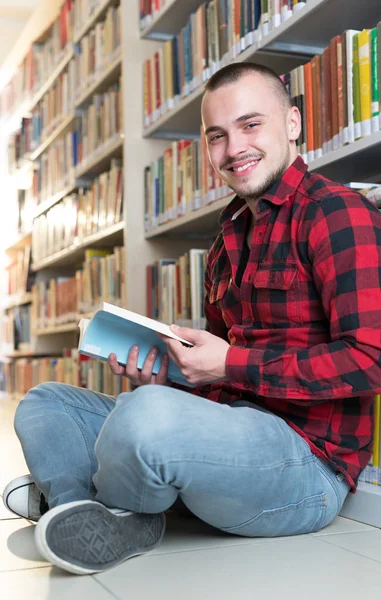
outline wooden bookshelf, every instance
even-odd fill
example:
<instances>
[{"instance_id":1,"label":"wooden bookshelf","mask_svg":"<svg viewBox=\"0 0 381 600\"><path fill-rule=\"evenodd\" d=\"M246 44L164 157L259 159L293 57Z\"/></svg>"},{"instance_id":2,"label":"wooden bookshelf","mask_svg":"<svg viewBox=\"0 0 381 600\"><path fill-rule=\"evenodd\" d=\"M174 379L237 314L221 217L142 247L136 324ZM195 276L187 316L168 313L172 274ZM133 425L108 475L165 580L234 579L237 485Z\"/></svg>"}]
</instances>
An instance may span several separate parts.
<instances>
[{"instance_id":1,"label":"wooden bookshelf","mask_svg":"<svg viewBox=\"0 0 381 600\"><path fill-rule=\"evenodd\" d=\"M37 205L34 214L34 218L35 218L48 210L61 200L66 196L73 192L77 187L77 182L73 179L66 187L43 202Z\"/></svg>"},{"instance_id":2,"label":"wooden bookshelf","mask_svg":"<svg viewBox=\"0 0 381 600\"><path fill-rule=\"evenodd\" d=\"M86 177L90 175L96 175L108 169L112 158L121 158L123 151L123 134L115 136L97 148L95 152L87 157L75 168L76 178Z\"/></svg>"},{"instance_id":3,"label":"wooden bookshelf","mask_svg":"<svg viewBox=\"0 0 381 600\"><path fill-rule=\"evenodd\" d=\"M58 77L64 70L72 58L74 58L74 49L72 44L70 44L62 58L49 76L39 89L33 96L30 102L27 113L32 111L32 110L55 82Z\"/></svg>"},{"instance_id":4,"label":"wooden bookshelf","mask_svg":"<svg viewBox=\"0 0 381 600\"><path fill-rule=\"evenodd\" d=\"M75 122L76 116L74 111L71 111L68 115L64 117L56 127L40 145L32 152L29 157L31 161L35 161L57 138L65 133L72 127Z\"/></svg>"},{"instance_id":5,"label":"wooden bookshelf","mask_svg":"<svg viewBox=\"0 0 381 600\"><path fill-rule=\"evenodd\" d=\"M119 50L114 58L95 79L95 81L84 90L77 99L75 103L75 108L78 108L90 101L94 93L95 94L104 92L111 84L117 80L121 72L122 62L122 55L120 49Z\"/></svg>"},{"instance_id":6,"label":"wooden bookshelf","mask_svg":"<svg viewBox=\"0 0 381 600\"><path fill-rule=\"evenodd\" d=\"M86 248L90 247L111 247L120 244L123 237L124 225L123 221L89 236L83 240L79 240L71 246L53 254L37 263L32 264L32 271L39 271L53 265L56 267L79 265L83 259Z\"/></svg>"},{"instance_id":7,"label":"wooden bookshelf","mask_svg":"<svg viewBox=\"0 0 381 600\"><path fill-rule=\"evenodd\" d=\"M380 18L379 0L367 0L367 10L359 10L359 5L352 1L342 0L308 0L307 4L281 25L273 30L265 37L247 48L235 58L230 56L229 62L253 61L266 65L280 73L288 71L310 59L315 54L321 53L332 37L355 25L359 29L373 26ZM179 138L199 134L201 100L204 86L202 84L190 94L181 99L174 109L169 111L144 130L144 137ZM166 10L184 10L186 5L179 0L166 6ZM319 27L315 25L319 19ZM181 28L177 28L177 34Z\"/></svg>"},{"instance_id":8,"label":"wooden bookshelf","mask_svg":"<svg viewBox=\"0 0 381 600\"><path fill-rule=\"evenodd\" d=\"M34 334L37 336L43 336L54 335L62 333L66 333L70 332L79 331L78 326L79 321L81 317L78 317L78 320L72 322L68 322L60 325L51 326L44 328L39 328L34 330Z\"/></svg>"},{"instance_id":9,"label":"wooden bookshelf","mask_svg":"<svg viewBox=\"0 0 381 600\"><path fill-rule=\"evenodd\" d=\"M19 306L25 305L31 303L32 301L32 296L31 292L23 292L25 293L14 294L10 296L8 296L4 304L3 303L3 308L6 310Z\"/></svg>"},{"instance_id":10,"label":"wooden bookshelf","mask_svg":"<svg viewBox=\"0 0 381 600\"><path fill-rule=\"evenodd\" d=\"M201 236L206 236L209 234L216 234L218 230L218 218L220 213L229 203L234 198L234 194L215 201L197 210L193 211L152 229L144 236L148 240L159 236L171 234L178 236L190 235L194 237Z\"/></svg>"},{"instance_id":11,"label":"wooden bookshelf","mask_svg":"<svg viewBox=\"0 0 381 600\"><path fill-rule=\"evenodd\" d=\"M74 32L74 44L77 44L83 36L85 36L94 26L98 22L102 20L110 6L119 4L119 0L102 0L98 5L93 12L89 15L84 24L79 30Z\"/></svg>"},{"instance_id":12,"label":"wooden bookshelf","mask_svg":"<svg viewBox=\"0 0 381 600\"><path fill-rule=\"evenodd\" d=\"M10 246L8 246L5 250L6 253L10 253L15 252L26 247L26 246L30 245L31 242L32 232L30 231L27 232L19 235Z\"/></svg>"},{"instance_id":13,"label":"wooden bookshelf","mask_svg":"<svg viewBox=\"0 0 381 600\"><path fill-rule=\"evenodd\" d=\"M170 37L178 33L185 24L191 12L195 11L203 2L203 0L187 0L187 2L176 0L167 0L167 1L163 9L156 15L152 17L149 25L142 29L140 34L142 39L153 39L162 40Z\"/></svg>"}]
</instances>

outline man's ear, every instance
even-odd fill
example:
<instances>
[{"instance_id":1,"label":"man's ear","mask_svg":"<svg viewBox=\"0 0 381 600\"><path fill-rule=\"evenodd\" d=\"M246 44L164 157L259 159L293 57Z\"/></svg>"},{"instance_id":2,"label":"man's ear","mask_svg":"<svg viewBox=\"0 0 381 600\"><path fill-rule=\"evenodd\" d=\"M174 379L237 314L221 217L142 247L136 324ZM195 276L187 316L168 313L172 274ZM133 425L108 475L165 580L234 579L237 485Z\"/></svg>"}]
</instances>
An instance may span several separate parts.
<instances>
[{"instance_id":1,"label":"man's ear","mask_svg":"<svg viewBox=\"0 0 381 600\"><path fill-rule=\"evenodd\" d=\"M295 141L299 138L301 131L301 116L298 108L294 106L288 110L287 119L287 125L288 135L289 141Z\"/></svg>"}]
</instances>

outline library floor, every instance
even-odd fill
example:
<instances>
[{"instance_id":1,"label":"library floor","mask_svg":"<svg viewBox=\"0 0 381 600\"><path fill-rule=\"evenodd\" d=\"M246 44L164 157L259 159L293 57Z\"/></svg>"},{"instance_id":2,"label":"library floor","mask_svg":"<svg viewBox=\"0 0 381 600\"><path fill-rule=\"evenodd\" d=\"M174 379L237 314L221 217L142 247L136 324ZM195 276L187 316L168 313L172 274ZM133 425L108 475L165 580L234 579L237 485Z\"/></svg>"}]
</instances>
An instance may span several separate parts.
<instances>
[{"instance_id":1,"label":"library floor","mask_svg":"<svg viewBox=\"0 0 381 600\"><path fill-rule=\"evenodd\" d=\"M33 525L24 519L14 518L0 502L0 587L2 599L8 591L13 600L116 600L161 600L247 600L251 599L316 600L336 598L356 599L360 597L367 599L379 595L381 575L381 530L340 517L331 525L317 534L277 539L252 539L233 537L212 530L197 520L174 518L169 519L166 535L161 546L151 554L134 558L103 574L92 576L75 576L51 567L39 556L34 544ZM0 396L0 496L9 479L28 472L12 425L16 402Z\"/></svg>"}]
</instances>

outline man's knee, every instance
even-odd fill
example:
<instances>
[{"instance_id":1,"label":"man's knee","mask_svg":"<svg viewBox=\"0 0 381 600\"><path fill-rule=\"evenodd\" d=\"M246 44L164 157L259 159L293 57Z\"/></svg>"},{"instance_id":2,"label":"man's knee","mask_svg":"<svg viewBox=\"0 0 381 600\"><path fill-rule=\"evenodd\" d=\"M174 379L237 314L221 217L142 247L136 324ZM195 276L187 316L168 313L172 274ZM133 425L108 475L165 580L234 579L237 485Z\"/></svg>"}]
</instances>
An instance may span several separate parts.
<instances>
[{"instance_id":1,"label":"man's knee","mask_svg":"<svg viewBox=\"0 0 381 600\"><path fill-rule=\"evenodd\" d=\"M115 408L109 416L105 423L96 445L96 454L101 461L112 447L117 448L117 452L137 453L141 454L143 450L152 445L164 444L167 439L180 434L182 417L181 404L177 401L175 392L166 386L142 386L130 394L121 394L118 398Z\"/></svg>"},{"instance_id":2,"label":"man's knee","mask_svg":"<svg viewBox=\"0 0 381 600\"><path fill-rule=\"evenodd\" d=\"M65 384L54 382L45 382L30 389L24 397L19 403L16 410L14 420L14 426L17 434L19 434L20 430L25 422L36 410L36 406L46 403L47 400L53 400L61 395L65 387Z\"/></svg>"}]
</instances>

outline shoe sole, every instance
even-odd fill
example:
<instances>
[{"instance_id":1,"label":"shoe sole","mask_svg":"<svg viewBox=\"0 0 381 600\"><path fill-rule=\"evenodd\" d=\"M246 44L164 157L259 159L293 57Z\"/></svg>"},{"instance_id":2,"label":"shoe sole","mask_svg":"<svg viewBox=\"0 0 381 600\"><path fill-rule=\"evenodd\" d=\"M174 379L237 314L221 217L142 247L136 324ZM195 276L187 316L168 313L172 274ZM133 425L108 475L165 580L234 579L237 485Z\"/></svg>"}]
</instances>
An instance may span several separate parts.
<instances>
[{"instance_id":1,"label":"shoe sole","mask_svg":"<svg viewBox=\"0 0 381 600\"><path fill-rule=\"evenodd\" d=\"M11 512L19 517L20 517L36 522L36 520L30 517L29 514L23 514L15 512L8 504L8 499L11 494L16 491L24 487L28 487L34 483L34 481L31 475L25 475L17 478L8 483L4 490L3 495L3 502L6 508Z\"/></svg>"},{"instance_id":2,"label":"shoe sole","mask_svg":"<svg viewBox=\"0 0 381 600\"><path fill-rule=\"evenodd\" d=\"M161 543L165 530L165 517L163 513L157 514L125 513L115 514L100 503L85 500L58 506L48 511L39 521L35 531L35 539L38 550L49 562L67 571L77 574L88 574L100 572L108 569L131 557L154 550Z\"/></svg>"}]
</instances>

